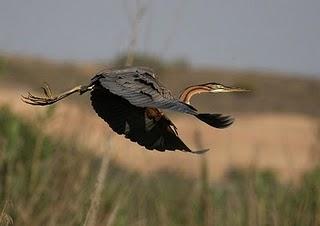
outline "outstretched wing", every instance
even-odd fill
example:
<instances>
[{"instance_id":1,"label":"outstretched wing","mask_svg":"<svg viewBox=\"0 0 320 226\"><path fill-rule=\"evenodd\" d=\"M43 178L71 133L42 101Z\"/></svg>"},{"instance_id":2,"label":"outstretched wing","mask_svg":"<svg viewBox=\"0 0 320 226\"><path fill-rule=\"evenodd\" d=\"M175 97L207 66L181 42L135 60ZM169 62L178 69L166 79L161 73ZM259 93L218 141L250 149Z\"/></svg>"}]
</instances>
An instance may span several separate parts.
<instances>
[{"instance_id":1,"label":"outstretched wing","mask_svg":"<svg viewBox=\"0 0 320 226\"><path fill-rule=\"evenodd\" d=\"M122 97L132 104L138 107L150 107L170 110L195 115L197 114L196 109L189 105L173 97L169 90L163 87L156 78L153 72L149 69L147 70L144 68L131 67L126 69L106 71L96 75L92 80L92 84L96 84L99 83L100 85L114 94Z\"/></svg>"},{"instance_id":2,"label":"outstretched wing","mask_svg":"<svg viewBox=\"0 0 320 226\"><path fill-rule=\"evenodd\" d=\"M94 109L99 116L106 121L113 130L119 134L123 134L127 138L134 142L136 142L150 150L155 149L159 151L172 150L179 150L188 152L192 152L176 134L165 117L162 118L158 121L148 118L146 114L146 108L134 106L122 97L115 95L102 87L97 86L91 93L91 102Z\"/></svg>"}]
</instances>

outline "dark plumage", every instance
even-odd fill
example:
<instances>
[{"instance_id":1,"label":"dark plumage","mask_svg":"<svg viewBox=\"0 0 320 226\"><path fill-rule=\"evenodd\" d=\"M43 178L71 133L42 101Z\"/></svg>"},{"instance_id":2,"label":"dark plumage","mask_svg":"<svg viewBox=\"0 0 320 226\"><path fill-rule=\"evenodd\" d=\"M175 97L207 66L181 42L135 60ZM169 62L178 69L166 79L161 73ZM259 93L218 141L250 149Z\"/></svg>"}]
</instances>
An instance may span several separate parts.
<instances>
[{"instance_id":1,"label":"dark plumage","mask_svg":"<svg viewBox=\"0 0 320 226\"><path fill-rule=\"evenodd\" d=\"M91 102L94 109L99 116L117 133L123 135L127 138L151 150L155 149L159 151L172 150L178 150L196 153L204 153L206 150L195 152L188 148L179 137L175 125L158 109L165 109L192 115L211 126L218 128L224 128L232 124L233 120L228 116L223 116L220 114L204 114L198 113L194 107L188 104L193 93L186 91L181 94L189 101L183 101L175 98L167 89L160 84L152 70L139 67L131 67L126 69L116 70L110 70L99 73L92 78L90 84L86 86L79 86L58 96L53 97L48 86L44 88L46 97L37 97L30 94L28 97L23 97L23 100L27 103L35 105L47 105L52 104L76 92L84 93L91 90ZM196 91L192 87L188 90Z\"/></svg>"},{"instance_id":2,"label":"dark plumage","mask_svg":"<svg viewBox=\"0 0 320 226\"><path fill-rule=\"evenodd\" d=\"M101 87L97 87L91 93L91 100L93 108L102 119L109 124L113 131L121 135L123 134L127 138L134 142L136 142L150 150L155 149L160 151L173 150L191 151L176 134L174 129L171 124L165 117L161 117L158 121L148 118L146 114L146 108L134 106L122 97L113 94L109 91Z\"/></svg>"}]
</instances>

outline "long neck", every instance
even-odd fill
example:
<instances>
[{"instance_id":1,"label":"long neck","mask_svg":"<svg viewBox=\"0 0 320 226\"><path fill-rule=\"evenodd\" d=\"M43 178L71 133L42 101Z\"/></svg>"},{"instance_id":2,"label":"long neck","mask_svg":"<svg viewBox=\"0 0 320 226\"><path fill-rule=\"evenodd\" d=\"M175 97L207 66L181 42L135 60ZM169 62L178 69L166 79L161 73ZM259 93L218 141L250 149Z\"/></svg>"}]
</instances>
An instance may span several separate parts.
<instances>
[{"instance_id":1,"label":"long neck","mask_svg":"<svg viewBox=\"0 0 320 226\"><path fill-rule=\"evenodd\" d=\"M209 92L210 90L209 88L205 86L195 85L193 86L187 87L180 95L179 99L183 102L189 104L190 104L190 100L194 95L206 92Z\"/></svg>"}]
</instances>

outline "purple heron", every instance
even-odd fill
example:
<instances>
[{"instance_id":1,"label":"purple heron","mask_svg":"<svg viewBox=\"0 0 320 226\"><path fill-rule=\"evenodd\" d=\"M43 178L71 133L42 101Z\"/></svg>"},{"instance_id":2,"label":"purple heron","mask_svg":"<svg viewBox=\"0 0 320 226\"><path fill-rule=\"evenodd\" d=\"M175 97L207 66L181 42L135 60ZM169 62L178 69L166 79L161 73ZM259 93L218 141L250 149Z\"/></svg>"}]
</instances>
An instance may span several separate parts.
<instances>
[{"instance_id":1,"label":"purple heron","mask_svg":"<svg viewBox=\"0 0 320 226\"><path fill-rule=\"evenodd\" d=\"M217 128L225 128L229 126L233 123L233 119L229 116L224 116L220 114L199 113L194 107L190 105L190 100L193 95L205 92L235 92L246 91L245 89L228 87L217 83L208 83L189 87L184 90L178 99L172 96L171 92L167 89L158 81L154 72L150 69L142 67L131 67L126 69L114 70L106 70L99 73L94 76L89 84L78 86L54 97L48 85L42 86L45 96L43 97L35 96L29 93L27 96L22 96L22 100L27 104L44 106L53 104L76 92L82 94L91 90L91 103L95 111L103 120L109 124L113 131L150 150L154 149L160 151L170 150L172 151L177 150L195 153L203 153L208 150L193 151L179 138L176 127L173 123L160 109L175 111L192 115L211 126Z\"/></svg>"}]
</instances>

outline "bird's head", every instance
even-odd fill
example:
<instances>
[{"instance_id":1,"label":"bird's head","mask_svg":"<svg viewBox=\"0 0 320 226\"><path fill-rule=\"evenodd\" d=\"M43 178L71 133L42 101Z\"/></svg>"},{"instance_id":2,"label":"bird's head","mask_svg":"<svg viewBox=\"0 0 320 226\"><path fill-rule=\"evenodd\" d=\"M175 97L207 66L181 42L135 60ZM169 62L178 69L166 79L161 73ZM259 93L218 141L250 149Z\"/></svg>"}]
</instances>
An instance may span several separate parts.
<instances>
[{"instance_id":1,"label":"bird's head","mask_svg":"<svg viewBox=\"0 0 320 226\"><path fill-rule=\"evenodd\" d=\"M220 93L237 92L246 92L250 91L250 90L242 88L233 87L229 87L219 83L211 82L210 83L202 84L201 86L205 87L208 91L208 92L215 93Z\"/></svg>"}]
</instances>

